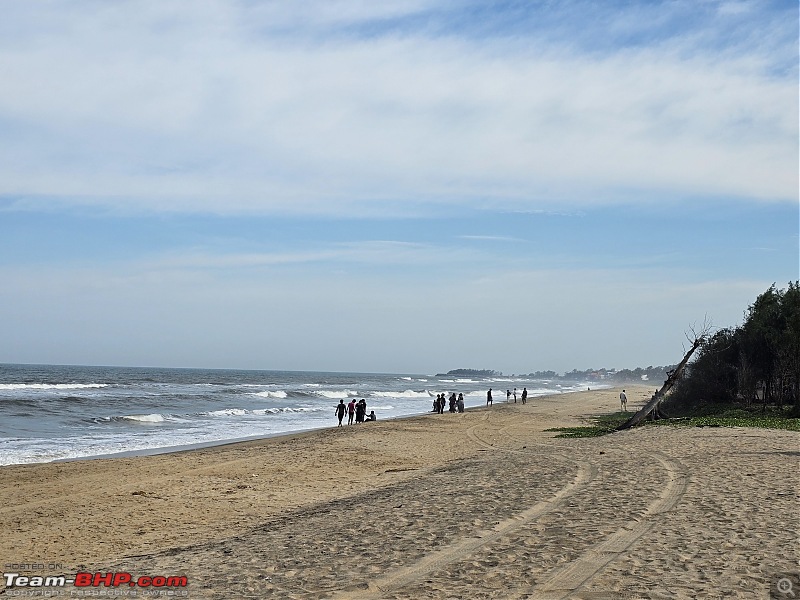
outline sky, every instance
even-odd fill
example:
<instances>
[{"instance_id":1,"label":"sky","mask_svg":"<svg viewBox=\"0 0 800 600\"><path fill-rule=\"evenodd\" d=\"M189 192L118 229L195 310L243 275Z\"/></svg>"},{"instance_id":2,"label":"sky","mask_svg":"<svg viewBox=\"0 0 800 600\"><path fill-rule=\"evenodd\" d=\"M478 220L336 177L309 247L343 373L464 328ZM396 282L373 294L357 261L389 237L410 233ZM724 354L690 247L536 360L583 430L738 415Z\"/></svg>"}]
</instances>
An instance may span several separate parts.
<instances>
[{"instance_id":1,"label":"sky","mask_svg":"<svg viewBox=\"0 0 800 600\"><path fill-rule=\"evenodd\" d=\"M798 6L796 0L562 0L309 0L303 3L247 0L4 0L0 32L0 362L403 373L434 373L456 368L495 369L506 373L676 364L683 356L687 333L709 321L716 327L735 327L760 292L798 279L800 208L798 189Z\"/></svg>"}]
</instances>

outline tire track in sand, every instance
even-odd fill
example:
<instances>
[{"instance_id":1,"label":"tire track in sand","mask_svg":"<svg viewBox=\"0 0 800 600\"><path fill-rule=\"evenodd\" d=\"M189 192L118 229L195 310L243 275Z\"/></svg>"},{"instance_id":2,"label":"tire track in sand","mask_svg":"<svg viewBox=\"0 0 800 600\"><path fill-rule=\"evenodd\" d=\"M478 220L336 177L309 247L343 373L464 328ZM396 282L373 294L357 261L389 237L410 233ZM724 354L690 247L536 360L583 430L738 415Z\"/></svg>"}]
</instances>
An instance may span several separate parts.
<instances>
[{"instance_id":1,"label":"tire track in sand","mask_svg":"<svg viewBox=\"0 0 800 600\"><path fill-rule=\"evenodd\" d=\"M576 559L554 571L547 579L527 590L509 594L506 598L513 600L520 598L533 598L544 600L559 600L571 597L607 565L628 549L641 537L651 530L657 522L654 518L673 509L684 495L688 486L688 478L682 464L677 460L660 453L653 453L653 457L664 467L669 477L667 485L661 495L648 506L641 521L634 523L629 527L624 527L589 549Z\"/></svg>"},{"instance_id":2,"label":"tire track in sand","mask_svg":"<svg viewBox=\"0 0 800 600\"><path fill-rule=\"evenodd\" d=\"M552 443L535 442L523 439L509 432L513 426L500 427L493 430L494 433L504 436L513 442L520 445L520 449L506 447L495 445L481 438L476 432L481 425L487 423L489 415L488 413L483 417L482 422L472 426L466 432L467 437L478 445L482 446L488 450L506 452L506 453L530 455L545 454L541 452L536 452L528 448L530 446L535 446L553 449L560 448ZM564 456L564 452L557 452L558 455Z\"/></svg>"},{"instance_id":3,"label":"tire track in sand","mask_svg":"<svg viewBox=\"0 0 800 600\"><path fill-rule=\"evenodd\" d=\"M522 450L497 446L483 439L476 433L477 429L483 425L488 423L489 414L488 411L480 422L467 429L466 436L472 441L488 450L505 452L518 454L523 453ZM495 429L493 432L510 437L506 432L507 427Z\"/></svg>"},{"instance_id":4,"label":"tire track in sand","mask_svg":"<svg viewBox=\"0 0 800 600\"><path fill-rule=\"evenodd\" d=\"M481 547L492 542L501 537L506 535L557 508L570 496L587 485L597 474L597 466L587 462L579 462L578 471L573 481L562 488L550 498L539 502L533 506L495 525L492 529L477 531L473 537L467 538L427 555L412 565L389 572L370 582L366 590L350 590L335 594L333 598L346 598L356 600L365 600L381 598L383 594L417 581L427 574L474 552Z\"/></svg>"},{"instance_id":5,"label":"tire track in sand","mask_svg":"<svg viewBox=\"0 0 800 600\"><path fill-rule=\"evenodd\" d=\"M379 598L391 591L416 582L431 572L473 553L478 549L524 526L561 506L565 500L590 483L598 473L598 467L588 461L583 461L558 453L560 455L576 463L578 468L575 478L549 498L538 503L495 525L492 529L477 531L473 537L464 539L425 556L413 564L385 574L369 583L367 589L342 591L335 594L333 598L344 598L356 600L367 600ZM482 439L475 431L488 421L488 412L482 421L467 430L467 436L476 443L488 449L518 454L530 454L530 452L494 445ZM498 428L497 432L503 434L507 428Z\"/></svg>"}]
</instances>

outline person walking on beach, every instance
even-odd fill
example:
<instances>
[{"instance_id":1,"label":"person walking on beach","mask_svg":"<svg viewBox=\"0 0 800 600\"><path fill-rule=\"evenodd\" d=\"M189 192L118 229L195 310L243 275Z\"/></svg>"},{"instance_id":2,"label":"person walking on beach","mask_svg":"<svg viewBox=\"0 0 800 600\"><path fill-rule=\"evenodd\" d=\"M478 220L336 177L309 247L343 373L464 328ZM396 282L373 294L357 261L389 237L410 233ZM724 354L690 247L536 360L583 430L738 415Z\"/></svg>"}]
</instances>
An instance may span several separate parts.
<instances>
[{"instance_id":1,"label":"person walking on beach","mask_svg":"<svg viewBox=\"0 0 800 600\"><path fill-rule=\"evenodd\" d=\"M517 401L517 388L515 387L513 391L514 402L516 403Z\"/></svg>"},{"instance_id":2,"label":"person walking on beach","mask_svg":"<svg viewBox=\"0 0 800 600\"><path fill-rule=\"evenodd\" d=\"M521 399L522 403L522 404L526 404L526 401L528 393L526 387L523 388Z\"/></svg>"},{"instance_id":3,"label":"person walking on beach","mask_svg":"<svg viewBox=\"0 0 800 600\"><path fill-rule=\"evenodd\" d=\"M627 412L627 398L624 388L620 394L621 409L625 412Z\"/></svg>"},{"instance_id":4,"label":"person walking on beach","mask_svg":"<svg viewBox=\"0 0 800 600\"><path fill-rule=\"evenodd\" d=\"M463 413L464 411L464 404L463 393L459 393L458 395L457 402L457 407L458 413Z\"/></svg>"},{"instance_id":5,"label":"person walking on beach","mask_svg":"<svg viewBox=\"0 0 800 600\"><path fill-rule=\"evenodd\" d=\"M507 391L507 404L510 400L511 392L508 388Z\"/></svg>"},{"instance_id":6,"label":"person walking on beach","mask_svg":"<svg viewBox=\"0 0 800 600\"><path fill-rule=\"evenodd\" d=\"M338 418L338 427L342 427L342 422L346 409L346 407L342 399L337 406L335 410L335 414Z\"/></svg>"},{"instance_id":7,"label":"person walking on beach","mask_svg":"<svg viewBox=\"0 0 800 600\"><path fill-rule=\"evenodd\" d=\"M488 407L489 406L492 405L493 401L492 394L492 389L490 388L487 392L487 399L486 403Z\"/></svg>"},{"instance_id":8,"label":"person walking on beach","mask_svg":"<svg viewBox=\"0 0 800 600\"><path fill-rule=\"evenodd\" d=\"M353 425L354 420L356 401L355 399L351 399L347 406L348 412L348 425Z\"/></svg>"}]
</instances>

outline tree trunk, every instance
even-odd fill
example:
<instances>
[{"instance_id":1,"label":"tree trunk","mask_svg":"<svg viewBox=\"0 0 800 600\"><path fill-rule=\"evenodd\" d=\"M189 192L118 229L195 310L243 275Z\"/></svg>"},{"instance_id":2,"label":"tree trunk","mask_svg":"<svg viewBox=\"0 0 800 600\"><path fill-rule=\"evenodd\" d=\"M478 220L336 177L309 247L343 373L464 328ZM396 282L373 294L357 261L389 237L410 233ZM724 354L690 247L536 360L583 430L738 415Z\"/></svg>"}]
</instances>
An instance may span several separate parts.
<instances>
[{"instance_id":1,"label":"tree trunk","mask_svg":"<svg viewBox=\"0 0 800 600\"><path fill-rule=\"evenodd\" d=\"M695 338L691 347L677 367L672 371L668 373L668 377L661 388L656 392L648 403L628 420L617 428L617 430L625 430L637 425L650 416L660 417L658 407L666 394L680 378L691 356L703 342L705 338L702 334L701 336Z\"/></svg>"}]
</instances>

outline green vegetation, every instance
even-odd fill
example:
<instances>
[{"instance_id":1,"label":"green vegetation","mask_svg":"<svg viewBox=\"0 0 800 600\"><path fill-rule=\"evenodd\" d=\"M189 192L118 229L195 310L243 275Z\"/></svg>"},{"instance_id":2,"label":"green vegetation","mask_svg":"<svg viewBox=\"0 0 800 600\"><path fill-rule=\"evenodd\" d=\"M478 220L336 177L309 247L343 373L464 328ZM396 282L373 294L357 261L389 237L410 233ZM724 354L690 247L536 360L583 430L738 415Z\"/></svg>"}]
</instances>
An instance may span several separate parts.
<instances>
[{"instance_id":1,"label":"green vegetation","mask_svg":"<svg viewBox=\"0 0 800 600\"><path fill-rule=\"evenodd\" d=\"M675 368L675 364L667 366L649 366L645 368L625 369L619 370L604 368L580 370L574 369L561 375L552 370L532 372L526 375L534 379L553 379L569 381L600 381L616 383L637 382L645 381L659 383L665 381L668 372Z\"/></svg>"},{"instance_id":2,"label":"green vegetation","mask_svg":"<svg viewBox=\"0 0 800 600\"><path fill-rule=\"evenodd\" d=\"M726 405L706 405L693 416L663 419L650 422L646 424L658 425L700 427L754 427L770 429L779 429L795 431L800 431L800 418L794 417L789 410L774 407L765 411L761 408L755 407L733 407Z\"/></svg>"},{"instance_id":3,"label":"green vegetation","mask_svg":"<svg viewBox=\"0 0 800 600\"><path fill-rule=\"evenodd\" d=\"M733 408L727 405L706 405L693 416L661 419L642 423L646 426L720 427L751 427L800 431L800 418L793 417L787 407L783 409L773 408L765 412L760 408ZM618 412L590 418L593 425L573 427L552 428L544 431L559 432L558 438L576 438L599 437L613 432L630 417L631 413Z\"/></svg>"},{"instance_id":4,"label":"green vegetation","mask_svg":"<svg viewBox=\"0 0 800 600\"><path fill-rule=\"evenodd\" d=\"M746 411L759 406L764 420L770 410L783 411L784 407L790 407L789 416L800 417L800 282L790 282L787 289L779 290L773 285L756 299L746 312L744 324L739 327L718 330L701 345L693 362L689 364L684 375L661 406L663 414L671 416L699 416L711 406L721 406L726 410L740 408Z\"/></svg>"},{"instance_id":5,"label":"green vegetation","mask_svg":"<svg viewBox=\"0 0 800 600\"><path fill-rule=\"evenodd\" d=\"M447 373L439 373L435 376L449 376L472 377L491 377L500 376L503 374L499 371L484 369L468 369L462 368L448 371Z\"/></svg>"},{"instance_id":6,"label":"green vegetation","mask_svg":"<svg viewBox=\"0 0 800 600\"><path fill-rule=\"evenodd\" d=\"M553 428L544 430L546 431L559 432L558 438L575 438L598 437L613 432L630 417L630 413L623 412L611 413L590 418L594 425L586 426Z\"/></svg>"},{"instance_id":7,"label":"green vegetation","mask_svg":"<svg viewBox=\"0 0 800 600\"><path fill-rule=\"evenodd\" d=\"M674 369L675 365L667 366L649 366L645 368L626 369L618 370L606 368L580 370L576 369L560 374L552 370L542 371L535 371L525 374L511 375L517 377L527 377L531 379L536 379L570 381L600 381L614 383L624 383L648 381L658 384L666 379L668 372ZM501 371L486 369L474 369L460 368L441 373L436 373L437 377L451 376L464 377L495 377L504 376Z\"/></svg>"}]
</instances>

